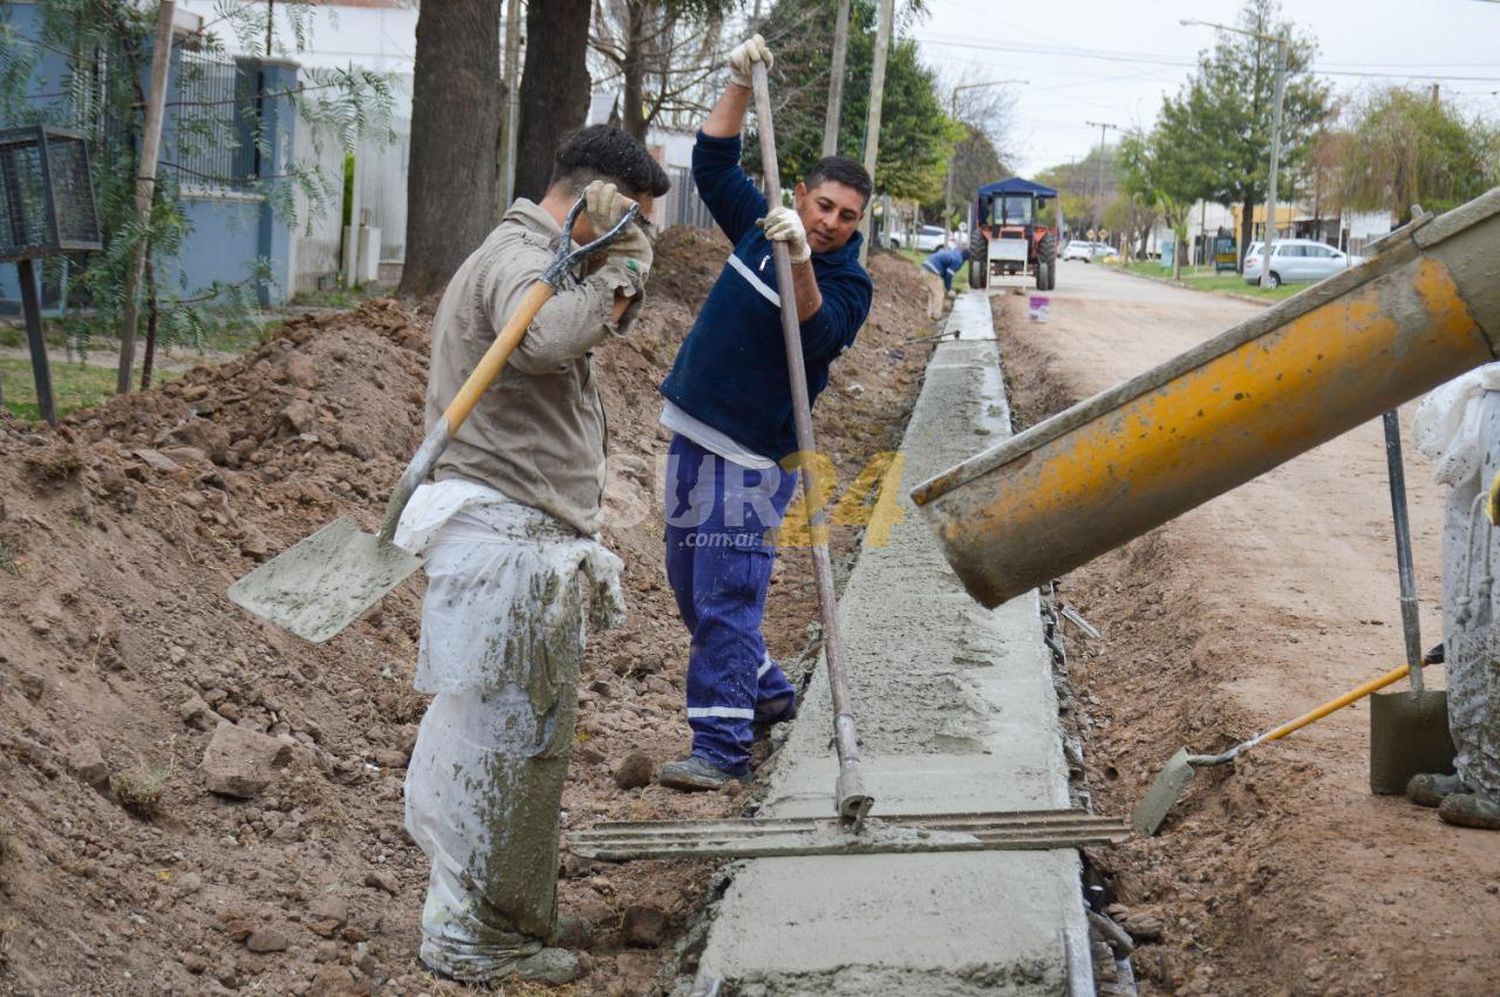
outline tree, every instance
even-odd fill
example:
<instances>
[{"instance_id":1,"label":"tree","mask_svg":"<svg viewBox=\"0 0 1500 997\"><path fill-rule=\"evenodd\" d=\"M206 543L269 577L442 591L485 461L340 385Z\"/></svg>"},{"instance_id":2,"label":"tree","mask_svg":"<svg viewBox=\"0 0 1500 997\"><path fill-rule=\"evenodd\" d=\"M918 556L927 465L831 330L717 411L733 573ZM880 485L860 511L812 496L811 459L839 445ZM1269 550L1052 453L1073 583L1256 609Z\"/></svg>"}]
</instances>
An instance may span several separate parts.
<instances>
[{"instance_id":1,"label":"tree","mask_svg":"<svg viewBox=\"0 0 1500 997\"><path fill-rule=\"evenodd\" d=\"M591 0L528 0L526 30L527 45L520 91L520 124L517 143L516 195L538 200L545 194L550 178L556 149L563 137L586 123L591 85L586 63L591 11Z\"/></svg>"},{"instance_id":2,"label":"tree","mask_svg":"<svg viewBox=\"0 0 1500 997\"><path fill-rule=\"evenodd\" d=\"M1012 172L1004 163L991 138L985 131L966 121L958 121L957 125L965 136L955 145L950 158L950 167L953 171L952 184L952 196L953 218L941 219L945 197L941 195L922 203L923 214L929 218L936 218L949 229L968 218L970 206L976 198L979 187L1008 177Z\"/></svg>"},{"instance_id":3,"label":"tree","mask_svg":"<svg viewBox=\"0 0 1500 997\"><path fill-rule=\"evenodd\" d=\"M928 202L941 199L949 155L964 133L950 121L933 72L921 64L916 43L909 38L893 38L889 49L875 184L877 190L895 197ZM783 0L771 12L761 29L777 56L773 71L772 97L779 161L784 178L804 177L821 155L831 58L828 41L833 37L835 4L807 4ZM875 41L873 0L853 0L839 144L840 154L859 159L863 149ZM752 142L747 143L747 165L759 162Z\"/></svg>"},{"instance_id":4,"label":"tree","mask_svg":"<svg viewBox=\"0 0 1500 997\"><path fill-rule=\"evenodd\" d=\"M1435 94L1397 86L1375 91L1351 107L1347 129L1330 137L1329 143L1336 151L1334 191L1338 205L1358 210L1385 210L1402 223L1410 220L1412 204L1420 204L1425 210L1446 211L1483 193L1500 179L1494 155L1496 131L1479 121L1465 121Z\"/></svg>"},{"instance_id":5,"label":"tree","mask_svg":"<svg viewBox=\"0 0 1500 997\"><path fill-rule=\"evenodd\" d=\"M440 291L468 255L486 238L496 216L497 150L503 92L500 74L500 0L466 0L459 2L422 4L418 18L414 68L412 125L409 166L406 259L400 286L401 293L421 297Z\"/></svg>"},{"instance_id":6,"label":"tree","mask_svg":"<svg viewBox=\"0 0 1500 997\"><path fill-rule=\"evenodd\" d=\"M1195 196L1227 205L1242 204L1240 247L1242 256L1253 236L1253 208L1264 202L1268 180L1274 101L1276 43L1270 36L1287 38L1287 65L1282 130L1281 169L1292 176L1308 155L1318 129L1330 112L1329 89L1310 72L1317 45L1310 38L1293 36L1291 24L1279 21L1277 0L1246 0L1238 16L1239 27L1267 38L1219 31L1213 51L1201 53L1197 70L1175 97L1165 98L1158 122L1162 142L1176 147L1196 162L1194 171L1203 181Z\"/></svg>"},{"instance_id":7,"label":"tree","mask_svg":"<svg viewBox=\"0 0 1500 997\"><path fill-rule=\"evenodd\" d=\"M1201 174L1202 160L1190 149L1175 142L1159 128L1146 137L1136 132L1127 133L1119 145L1120 173L1124 188L1131 195L1159 211L1174 235L1173 278L1179 280L1189 216L1198 194L1208 180Z\"/></svg>"},{"instance_id":8,"label":"tree","mask_svg":"<svg viewBox=\"0 0 1500 997\"><path fill-rule=\"evenodd\" d=\"M705 85L717 69L724 34L723 22L736 0L595 0L590 47L601 70L595 73L597 84L618 82L622 96L617 110L622 130L643 141L650 126L661 117L676 119L686 113L698 118L707 110L704 98Z\"/></svg>"},{"instance_id":9,"label":"tree","mask_svg":"<svg viewBox=\"0 0 1500 997\"><path fill-rule=\"evenodd\" d=\"M950 182L946 172L951 172L952 218L942 219L943 200L924 201L922 207L925 218L936 220L950 229L967 218L978 187L1010 176L1014 172L1006 163L1006 150L1010 144L1015 97L1012 91L1000 86L980 86L957 90L964 76L938 81L939 93L956 94L957 100L951 131L954 143L945 172L945 188Z\"/></svg>"}]
</instances>

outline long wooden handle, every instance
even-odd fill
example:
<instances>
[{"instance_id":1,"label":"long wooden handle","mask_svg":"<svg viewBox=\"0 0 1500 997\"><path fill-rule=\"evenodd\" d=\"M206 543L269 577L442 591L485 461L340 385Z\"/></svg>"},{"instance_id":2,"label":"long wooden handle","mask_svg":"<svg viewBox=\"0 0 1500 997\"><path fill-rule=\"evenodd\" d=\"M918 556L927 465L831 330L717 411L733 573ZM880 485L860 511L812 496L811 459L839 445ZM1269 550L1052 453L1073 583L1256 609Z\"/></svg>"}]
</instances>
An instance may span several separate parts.
<instances>
[{"instance_id":1,"label":"long wooden handle","mask_svg":"<svg viewBox=\"0 0 1500 997\"><path fill-rule=\"evenodd\" d=\"M1385 687L1390 685L1406 677L1410 669L1410 665L1403 665L1344 694L1268 732L1256 739L1257 743L1277 740Z\"/></svg>"},{"instance_id":2,"label":"long wooden handle","mask_svg":"<svg viewBox=\"0 0 1500 997\"><path fill-rule=\"evenodd\" d=\"M518 307L444 411L442 419L447 425L447 434L450 439L469 415L479 399L495 380L544 304L554 295L555 288L539 280L527 290Z\"/></svg>"},{"instance_id":3,"label":"long wooden handle","mask_svg":"<svg viewBox=\"0 0 1500 997\"><path fill-rule=\"evenodd\" d=\"M398 481L387 504L379 537L388 542L392 540L403 510L418 486L429 474L455 434L480 398L496 379L542 307L556 291L546 280L539 280L526 291L519 305L447 407L438 422L429 431Z\"/></svg>"},{"instance_id":4,"label":"long wooden handle","mask_svg":"<svg viewBox=\"0 0 1500 997\"><path fill-rule=\"evenodd\" d=\"M843 645L830 555L827 546L827 510L820 506L811 513L810 536L834 718L834 738L840 769L835 788L836 810L841 818L858 830L874 801L863 784L855 719L848 698L844 666ZM818 492L811 470L816 449L811 421L809 396L789 249L783 242L772 242L798 447L801 451L804 493L809 496ZM767 199L770 206L781 205L781 192L766 68L759 60L752 66L752 81Z\"/></svg>"}]
</instances>

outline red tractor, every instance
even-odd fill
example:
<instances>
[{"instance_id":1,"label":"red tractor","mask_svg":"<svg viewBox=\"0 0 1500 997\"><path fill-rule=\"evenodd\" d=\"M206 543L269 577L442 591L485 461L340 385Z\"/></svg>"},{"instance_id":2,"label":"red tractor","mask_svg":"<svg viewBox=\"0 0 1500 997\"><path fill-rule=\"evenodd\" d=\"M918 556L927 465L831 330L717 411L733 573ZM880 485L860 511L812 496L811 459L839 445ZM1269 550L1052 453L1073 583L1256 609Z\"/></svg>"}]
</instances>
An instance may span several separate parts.
<instances>
[{"instance_id":1,"label":"red tractor","mask_svg":"<svg viewBox=\"0 0 1500 997\"><path fill-rule=\"evenodd\" d=\"M1055 286L1059 232L1038 222L1039 215L1048 200L1058 198L1057 190L1018 177L980 187L971 212L970 237L970 285L975 288L987 288L991 276L1012 276L1035 277L1037 290L1052 290Z\"/></svg>"}]
</instances>

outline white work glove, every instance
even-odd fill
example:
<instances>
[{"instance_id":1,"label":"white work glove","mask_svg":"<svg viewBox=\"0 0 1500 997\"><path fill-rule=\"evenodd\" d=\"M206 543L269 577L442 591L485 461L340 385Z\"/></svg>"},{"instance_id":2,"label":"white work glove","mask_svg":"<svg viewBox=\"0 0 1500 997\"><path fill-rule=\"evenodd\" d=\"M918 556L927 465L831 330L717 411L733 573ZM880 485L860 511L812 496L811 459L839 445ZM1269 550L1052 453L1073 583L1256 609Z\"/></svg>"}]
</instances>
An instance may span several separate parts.
<instances>
[{"instance_id":1,"label":"white work glove","mask_svg":"<svg viewBox=\"0 0 1500 997\"><path fill-rule=\"evenodd\" d=\"M810 259L811 251L802 220L792 207L778 206L770 210L760 224L768 240L785 243L788 247L790 260L793 264L805 263Z\"/></svg>"},{"instance_id":2,"label":"white work glove","mask_svg":"<svg viewBox=\"0 0 1500 997\"><path fill-rule=\"evenodd\" d=\"M639 223L632 223L615 238L603 251L606 258L605 267L618 269L617 277L627 282L631 296L638 296L643 289L653 260L653 250L649 238ZM602 181L594 181L584 190L585 207L596 237L601 236L614 227L636 203L621 193L615 184Z\"/></svg>"},{"instance_id":3,"label":"white work glove","mask_svg":"<svg viewBox=\"0 0 1500 997\"><path fill-rule=\"evenodd\" d=\"M748 89L752 88L753 63L762 62L769 73L773 63L773 56L763 37L759 34L755 34L730 52L727 62L731 75L731 83Z\"/></svg>"}]
</instances>

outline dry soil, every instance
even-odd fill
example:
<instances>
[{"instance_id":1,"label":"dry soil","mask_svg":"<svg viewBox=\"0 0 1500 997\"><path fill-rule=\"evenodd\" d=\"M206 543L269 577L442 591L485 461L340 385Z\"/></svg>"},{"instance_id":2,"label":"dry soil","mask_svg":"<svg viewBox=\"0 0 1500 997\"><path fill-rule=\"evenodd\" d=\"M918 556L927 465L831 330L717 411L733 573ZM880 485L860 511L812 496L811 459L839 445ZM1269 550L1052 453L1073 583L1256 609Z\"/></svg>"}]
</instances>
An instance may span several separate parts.
<instances>
[{"instance_id":1,"label":"dry soil","mask_svg":"<svg viewBox=\"0 0 1500 997\"><path fill-rule=\"evenodd\" d=\"M420 438L430 308L377 300L353 312L293 320L250 355L72 416L55 432L0 416L0 993L438 993L452 989L423 971L415 959L426 866L402 825L402 776L425 700L410 689L422 583L412 579L329 644L314 647L245 614L224 598L229 582L339 514L374 529L388 489ZM752 790L686 797L651 786L621 789L615 771L634 752L656 765L687 750L682 691L687 644L661 569L659 384L729 248L717 235L678 228L663 235L648 304L631 336L601 349L594 360L609 417L611 519L604 538L625 559L629 622L592 641L585 660L580 720L563 819L569 827L605 820L738 814ZM709 863L599 865L564 859L560 907L588 921L579 993L640 993L673 958L674 946L714 877ZM876 304L855 348L837 363L814 420L844 487L874 455L897 444L929 349L904 342L926 334L920 280L909 262L875 254ZM289 744L291 759L253 800L210 794L198 765L218 723L245 725ZM783 557L774 580L766 630L772 653L791 659L807 651L816 608L807 557L794 550ZM857 551L858 530L837 530L835 560Z\"/></svg>"}]
</instances>

